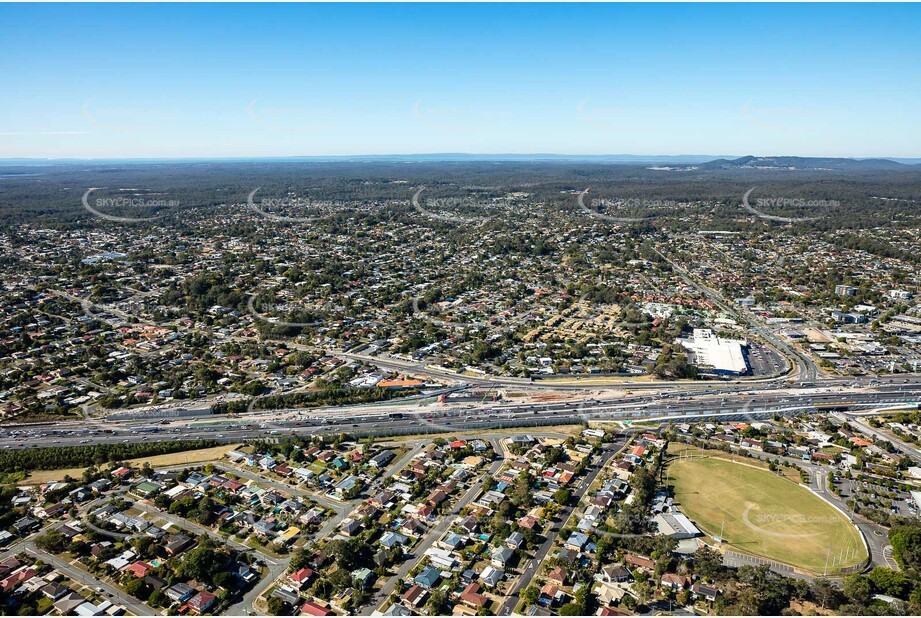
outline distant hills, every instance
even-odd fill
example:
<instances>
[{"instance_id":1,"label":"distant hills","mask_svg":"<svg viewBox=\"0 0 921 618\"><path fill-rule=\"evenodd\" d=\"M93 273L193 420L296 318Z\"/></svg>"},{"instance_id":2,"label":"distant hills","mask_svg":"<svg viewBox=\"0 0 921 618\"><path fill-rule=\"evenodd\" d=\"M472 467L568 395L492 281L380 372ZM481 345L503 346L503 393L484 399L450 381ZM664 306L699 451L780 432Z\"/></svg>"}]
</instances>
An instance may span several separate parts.
<instances>
[{"instance_id":1,"label":"distant hills","mask_svg":"<svg viewBox=\"0 0 921 618\"><path fill-rule=\"evenodd\" d=\"M921 171L921 158L870 158L866 159L817 157L772 156L652 155L613 154L609 155L570 155L546 153L515 154L434 153L429 154L350 155L336 156L258 157L196 158L56 159L28 158L0 158L0 167L33 166L136 164L225 163L401 162L410 163L513 162L517 163L538 162L583 163L625 165L681 166L702 171L766 170L783 171L831 171L854 172L883 171Z\"/></svg>"},{"instance_id":2,"label":"distant hills","mask_svg":"<svg viewBox=\"0 0 921 618\"><path fill-rule=\"evenodd\" d=\"M36 166L90 164L145 164L168 163L229 163L244 162L273 163L324 162L485 162L580 162L606 164L632 164L643 165L670 164L693 165L719 159L730 159L736 155L632 155L626 154L604 155L572 155L545 153L505 154L450 153L433 153L429 154L389 154L321 156L198 158L164 158L84 159L68 158L54 159L32 158L0 158L0 166Z\"/></svg>"},{"instance_id":3,"label":"distant hills","mask_svg":"<svg viewBox=\"0 0 921 618\"><path fill-rule=\"evenodd\" d=\"M855 172L878 171L906 171L917 169L918 163L908 164L888 159L862 159L840 158L803 157L789 156L761 157L750 155L733 159L718 159L701 164L698 169L705 170L755 170L759 169L780 171L784 170L797 171L836 171Z\"/></svg>"}]
</instances>

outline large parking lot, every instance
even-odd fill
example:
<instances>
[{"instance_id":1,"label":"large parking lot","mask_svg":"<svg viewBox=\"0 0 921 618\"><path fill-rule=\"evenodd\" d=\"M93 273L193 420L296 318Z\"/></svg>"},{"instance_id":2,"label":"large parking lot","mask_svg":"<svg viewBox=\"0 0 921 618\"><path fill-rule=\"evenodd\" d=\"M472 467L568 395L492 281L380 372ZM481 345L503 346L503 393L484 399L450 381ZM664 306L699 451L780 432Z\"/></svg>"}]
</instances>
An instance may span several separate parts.
<instances>
[{"instance_id":1,"label":"large parking lot","mask_svg":"<svg viewBox=\"0 0 921 618\"><path fill-rule=\"evenodd\" d=\"M765 346L757 344L752 344L749 349L748 358L749 365L753 376L760 376L776 374L786 368L787 364L784 358L774 350Z\"/></svg>"}]
</instances>

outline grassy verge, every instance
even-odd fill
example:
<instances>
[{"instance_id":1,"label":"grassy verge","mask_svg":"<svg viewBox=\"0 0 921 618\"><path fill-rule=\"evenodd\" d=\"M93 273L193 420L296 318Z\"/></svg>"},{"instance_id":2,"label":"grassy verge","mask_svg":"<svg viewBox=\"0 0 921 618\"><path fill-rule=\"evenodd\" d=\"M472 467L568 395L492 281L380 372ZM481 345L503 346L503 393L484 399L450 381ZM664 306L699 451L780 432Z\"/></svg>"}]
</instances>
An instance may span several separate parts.
<instances>
[{"instance_id":1,"label":"grassy verge","mask_svg":"<svg viewBox=\"0 0 921 618\"><path fill-rule=\"evenodd\" d=\"M452 437L472 439L479 437L490 437L496 435L504 436L534 433L557 433L568 436L578 436L584 428L582 425L560 425L558 426L527 426L499 429L475 429L452 432L428 433L394 436L375 436L375 442L379 444L389 444L422 439L431 439L439 437L446 439Z\"/></svg>"},{"instance_id":2,"label":"grassy verge","mask_svg":"<svg viewBox=\"0 0 921 618\"><path fill-rule=\"evenodd\" d=\"M688 457L709 457L720 459L769 471L769 463L755 458L749 458L739 454L712 449L705 449L681 443L670 443L668 451L669 458ZM791 467L781 466L778 470L781 477L798 484L801 480L799 470Z\"/></svg>"},{"instance_id":3,"label":"grassy verge","mask_svg":"<svg viewBox=\"0 0 921 618\"><path fill-rule=\"evenodd\" d=\"M229 444L209 448L185 451L136 459L126 460L126 464L136 467L142 466L145 462L149 462L152 467L164 467L178 465L203 463L221 459L229 451L240 445ZM66 474L76 479L81 476L86 467L78 467L53 470L39 470L30 472L28 478L24 479L23 484L35 484L61 480Z\"/></svg>"}]
</instances>

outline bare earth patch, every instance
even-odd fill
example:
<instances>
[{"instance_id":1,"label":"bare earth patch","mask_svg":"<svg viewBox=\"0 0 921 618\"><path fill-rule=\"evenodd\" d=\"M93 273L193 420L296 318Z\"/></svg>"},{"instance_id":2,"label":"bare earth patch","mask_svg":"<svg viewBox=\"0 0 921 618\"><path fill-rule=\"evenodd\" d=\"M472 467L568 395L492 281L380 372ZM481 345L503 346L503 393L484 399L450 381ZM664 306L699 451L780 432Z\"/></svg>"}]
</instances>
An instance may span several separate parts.
<instances>
[{"instance_id":1,"label":"bare earth patch","mask_svg":"<svg viewBox=\"0 0 921 618\"><path fill-rule=\"evenodd\" d=\"M136 459L126 460L126 464L135 467L141 467L145 462L149 462L152 467L160 467L201 463L219 460L229 451L240 445L237 444L229 444L210 448L185 451ZM86 467L52 470L40 470L31 472L26 480L20 483L24 485L39 484L61 480L68 475L74 478L79 478L82 474Z\"/></svg>"}]
</instances>

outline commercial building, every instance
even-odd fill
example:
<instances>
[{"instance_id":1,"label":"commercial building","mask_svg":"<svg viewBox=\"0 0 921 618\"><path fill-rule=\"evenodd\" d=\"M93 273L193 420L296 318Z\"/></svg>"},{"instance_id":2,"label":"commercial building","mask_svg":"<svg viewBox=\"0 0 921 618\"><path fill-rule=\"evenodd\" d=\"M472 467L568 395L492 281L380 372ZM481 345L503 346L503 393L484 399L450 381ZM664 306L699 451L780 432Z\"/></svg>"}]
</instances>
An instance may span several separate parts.
<instances>
[{"instance_id":1,"label":"commercial building","mask_svg":"<svg viewBox=\"0 0 921 618\"><path fill-rule=\"evenodd\" d=\"M748 346L747 341L743 340L724 339L716 336L710 329L694 329L692 338L680 338L676 341L690 351L693 355L692 362L700 368L709 369L714 373L725 375L745 375L749 370L744 350Z\"/></svg>"},{"instance_id":2,"label":"commercial building","mask_svg":"<svg viewBox=\"0 0 921 618\"><path fill-rule=\"evenodd\" d=\"M666 513L660 513L653 518L653 522L657 525L659 534L672 537L678 539L687 539L696 537L701 535L700 530L683 514L676 512L670 512Z\"/></svg>"}]
</instances>

